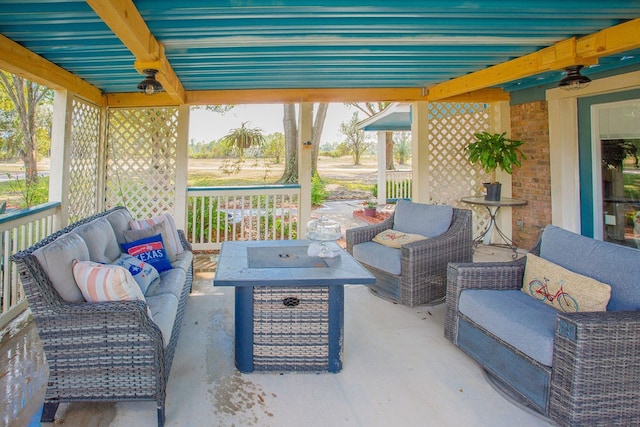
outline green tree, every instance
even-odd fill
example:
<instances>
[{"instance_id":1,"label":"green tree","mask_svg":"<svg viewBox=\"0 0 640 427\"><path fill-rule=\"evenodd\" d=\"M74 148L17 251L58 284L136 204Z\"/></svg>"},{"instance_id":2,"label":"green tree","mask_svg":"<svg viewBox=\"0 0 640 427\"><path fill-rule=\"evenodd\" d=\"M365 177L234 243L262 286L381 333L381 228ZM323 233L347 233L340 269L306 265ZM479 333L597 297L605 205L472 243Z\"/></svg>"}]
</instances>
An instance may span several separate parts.
<instances>
[{"instance_id":1,"label":"green tree","mask_svg":"<svg viewBox=\"0 0 640 427\"><path fill-rule=\"evenodd\" d=\"M370 102L368 103L348 103L345 105L353 106L355 107L365 114L367 118L372 116L384 110L391 103L387 102ZM395 170L394 161L394 145L393 132L385 132L385 141L386 163L386 170Z\"/></svg>"},{"instance_id":2,"label":"green tree","mask_svg":"<svg viewBox=\"0 0 640 427\"><path fill-rule=\"evenodd\" d=\"M16 113L17 119L11 122L16 125L10 132L6 141L14 145L14 149L21 158L25 166L25 174L27 183L34 183L38 181L37 165L38 135L45 137L49 135L48 131L39 133L39 127L47 123L46 117L39 117L37 113L42 103L51 105L53 98L53 93L51 89L4 71L0 71L0 91L2 95L10 100ZM3 101L3 107L8 104ZM14 144L18 144L17 150Z\"/></svg>"},{"instance_id":3,"label":"green tree","mask_svg":"<svg viewBox=\"0 0 640 427\"><path fill-rule=\"evenodd\" d=\"M298 177L297 170L298 166L297 159L298 137L298 130L295 111L295 104L284 104L284 114L283 119L285 142L285 157L286 161L283 175L277 182L285 184L298 182ZM317 175L317 160L319 152L319 145L325 122L329 104L325 103L320 103L314 106L314 121L312 129L312 176Z\"/></svg>"},{"instance_id":4,"label":"green tree","mask_svg":"<svg viewBox=\"0 0 640 427\"><path fill-rule=\"evenodd\" d=\"M284 134L280 132L276 132L271 134L266 137L266 141L263 148L263 155L266 157L272 158L274 163L279 164L284 153L285 149L285 141Z\"/></svg>"},{"instance_id":5,"label":"green tree","mask_svg":"<svg viewBox=\"0 0 640 427\"><path fill-rule=\"evenodd\" d=\"M285 184L298 183L297 135L298 130L296 121L295 106L294 104L283 104L284 110L283 121L285 140L285 168L282 176L277 182Z\"/></svg>"},{"instance_id":6,"label":"green tree","mask_svg":"<svg viewBox=\"0 0 640 427\"><path fill-rule=\"evenodd\" d=\"M394 132L394 154L395 158L399 165L405 165L411 154L411 132Z\"/></svg>"},{"instance_id":7,"label":"green tree","mask_svg":"<svg viewBox=\"0 0 640 427\"><path fill-rule=\"evenodd\" d=\"M0 85L0 158L4 160L9 160L14 158L17 156L21 140L21 134L19 128L19 120L18 115L5 91L4 91Z\"/></svg>"},{"instance_id":8,"label":"green tree","mask_svg":"<svg viewBox=\"0 0 640 427\"><path fill-rule=\"evenodd\" d=\"M235 107L234 105L199 105L192 107L192 108L197 110L202 109L213 112L219 113L224 115L225 113L229 111Z\"/></svg>"},{"instance_id":9,"label":"green tree","mask_svg":"<svg viewBox=\"0 0 640 427\"><path fill-rule=\"evenodd\" d=\"M345 142L349 148L353 159L354 165L360 165L360 160L363 153L371 146L371 142L365 141L365 131L358 129L357 125L359 121L358 114L356 111L350 121L341 123L340 129L345 138Z\"/></svg>"}]
</instances>

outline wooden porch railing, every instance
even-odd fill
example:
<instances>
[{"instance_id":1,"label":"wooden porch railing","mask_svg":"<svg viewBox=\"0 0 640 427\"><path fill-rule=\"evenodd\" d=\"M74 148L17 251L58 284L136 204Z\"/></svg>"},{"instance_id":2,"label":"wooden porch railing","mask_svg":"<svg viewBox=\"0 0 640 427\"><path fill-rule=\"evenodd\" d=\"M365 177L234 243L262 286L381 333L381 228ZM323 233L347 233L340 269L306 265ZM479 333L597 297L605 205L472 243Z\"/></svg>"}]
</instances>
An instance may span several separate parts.
<instances>
[{"instance_id":1,"label":"wooden porch railing","mask_svg":"<svg viewBox=\"0 0 640 427\"><path fill-rule=\"evenodd\" d=\"M393 202L399 199L412 199L412 171L404 171L386 170L386 195L387 201Z\"/></svg>"},{"instance_id":2,"label":"wooden porch railing","mask_svg":"<svg viewBox=\"0 0 640 427\"><path fill-rule=\"evenodd\" d=\"M204 187L188 187L187 192L187 237L192 244L194 250L219 250L223 241L246 240L274 240L297 239L297 223L300 185L267 185L265 186Z\"/></svg>"},{"instance_id":3,"label":"wooden porch railing","mask_svg":"<svg viewBox=\"0 0 640 427\"><path fill-rule=\"evenodd\" d=\"M60 223L59 218L61 211L59 202L43 204L32 208L6 213L0 216L0 294L1 300L0 329L26 308L27 302L18 279L18 273L10 258L12 254L25 249L43 239L55 231L56 224Z\"/></svg>"}]
</instances>

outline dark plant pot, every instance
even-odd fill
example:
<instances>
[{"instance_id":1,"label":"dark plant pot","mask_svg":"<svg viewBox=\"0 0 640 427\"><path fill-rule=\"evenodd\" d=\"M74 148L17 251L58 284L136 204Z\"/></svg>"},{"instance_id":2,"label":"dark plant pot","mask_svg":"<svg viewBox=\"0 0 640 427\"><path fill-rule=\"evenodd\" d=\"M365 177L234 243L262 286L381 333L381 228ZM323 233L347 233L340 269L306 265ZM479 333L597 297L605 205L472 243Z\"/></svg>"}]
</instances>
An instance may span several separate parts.
<instances>
[{"instance_id":1,"label":"dark plant pot","mask_svg":"<svg viewBox=\"0 0 640 427\"><path fill-rule=\"evenodd\" d=\"M365 206L364 211L364 215L370 217L375 217L377 212L376 208L366 208Z\"/></svg>"},{"instance_id":2,"label":"dark plant pot","mask_svg":"<svg viewBox=\"0 0 640 427\"><path fill-rule=\"evenodd\" d=\"M501 183L483 183L483 185L486 189L486 191L485 200L490 201L500 201L501 193Z\"/></svg>"}]
</instances>

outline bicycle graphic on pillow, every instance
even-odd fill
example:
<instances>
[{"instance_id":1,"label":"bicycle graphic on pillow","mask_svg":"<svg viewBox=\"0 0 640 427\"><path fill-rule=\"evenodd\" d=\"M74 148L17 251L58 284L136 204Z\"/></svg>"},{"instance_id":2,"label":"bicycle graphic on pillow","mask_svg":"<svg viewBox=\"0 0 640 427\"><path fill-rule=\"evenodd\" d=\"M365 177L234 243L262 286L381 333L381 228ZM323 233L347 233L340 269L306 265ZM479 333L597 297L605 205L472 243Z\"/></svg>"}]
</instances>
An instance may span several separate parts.
<instances>
[{"instance_id":1,"label":"bicycle graphic on pillow","mask_svg":"<svg viewBox=\"0 0 640 427\"><path fill-rule=\"evenodd\" d=\"M560 287L555 294L550 294L548 291L548 286L549 279L544 276L544 285L540 280L536 279L532 280L529 284L529 291L531 295L538 300L543 301L546 299L552 303L555 299L563 312L578 312L578 304L576 300L565 291L563 289L564 280L559 282Z\"/></svg>"}]
</instances>

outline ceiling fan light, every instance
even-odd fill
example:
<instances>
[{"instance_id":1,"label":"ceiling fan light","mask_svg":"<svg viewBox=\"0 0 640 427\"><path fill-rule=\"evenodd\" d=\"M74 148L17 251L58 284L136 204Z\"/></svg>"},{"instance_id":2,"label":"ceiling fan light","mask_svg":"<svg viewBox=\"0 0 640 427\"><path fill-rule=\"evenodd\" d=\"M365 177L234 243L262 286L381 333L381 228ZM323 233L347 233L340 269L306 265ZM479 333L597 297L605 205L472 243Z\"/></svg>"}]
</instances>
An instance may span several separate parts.
<instances>
[{"instance_id":1,"label":"ceiling fan light","mask_svg":"<svg viewBox=\"0 0 640 427\"><path fill-rule=\"evenodd\" d=\"M566 76L559 82L558 86L563 89L568 90L576 90L581 89L589 85L592 80L588 77L584 76L580 74L580 70L584 67L581 65L566 67Z\"/></svg>"},{"instance_id":2,"label":"ceiling fan light","mask_svg":"<svg viewBox=\"0 0 640 427\"><path fill-rule=\"evenodd\" d=\"M137 86L138 90L142 92L150 95L163 90L162 85L157 81L155 77L158 71L154 69L144 69L145 77Z\"/></svg>"}]
</instances>

